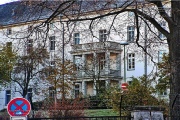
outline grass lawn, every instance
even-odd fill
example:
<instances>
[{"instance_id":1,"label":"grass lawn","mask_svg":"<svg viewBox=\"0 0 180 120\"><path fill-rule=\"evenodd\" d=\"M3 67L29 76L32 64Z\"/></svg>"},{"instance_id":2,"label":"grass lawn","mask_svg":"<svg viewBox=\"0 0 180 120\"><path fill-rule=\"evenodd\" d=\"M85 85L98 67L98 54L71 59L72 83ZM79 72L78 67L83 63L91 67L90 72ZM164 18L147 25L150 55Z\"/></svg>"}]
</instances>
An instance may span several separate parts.
<instances>
[{"instance_id":1,"label":"grass lawn","mask_svg":"<svg viewBox=\"0 0 180 120\"><path fill-rule=\"evenodd\" d=\"M119 115L117 111L113 111L112 109L88 109L90 110L85 110L85 114L88 116L118 116Z\"/></svg>"}]
</instances>

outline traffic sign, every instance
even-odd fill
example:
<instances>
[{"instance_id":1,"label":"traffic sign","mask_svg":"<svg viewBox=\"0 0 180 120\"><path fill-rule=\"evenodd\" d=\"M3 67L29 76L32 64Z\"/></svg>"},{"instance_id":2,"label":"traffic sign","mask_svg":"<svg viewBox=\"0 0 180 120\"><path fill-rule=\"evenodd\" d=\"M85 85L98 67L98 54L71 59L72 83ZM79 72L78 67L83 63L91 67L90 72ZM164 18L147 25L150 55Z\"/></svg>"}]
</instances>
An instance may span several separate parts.
<instances>
[{"instance_id":1,"label":"traffic sign","mask_svg":"<svg viewBox=\"0 0 180 120\"><path fill-rule=\"evenodd\" d=\"M22 98L18 97L20 98L15 98L10 101L7 106L7 110L9 114L9 115L13 117L14 116L27 116L29 113L31 109L31 106L28 100L24 98Z\"/></svg>"},{"instance_id":2,"label":"traffic sign","mask_svg":"<svg viewBox=\"0 0 180 120\"><path fill-rule=\"evenodd\" d=\"M121 86L122 90L128 90L127 87L128 87L128 83L122 83Z\"/></svg>"}]
</instances>

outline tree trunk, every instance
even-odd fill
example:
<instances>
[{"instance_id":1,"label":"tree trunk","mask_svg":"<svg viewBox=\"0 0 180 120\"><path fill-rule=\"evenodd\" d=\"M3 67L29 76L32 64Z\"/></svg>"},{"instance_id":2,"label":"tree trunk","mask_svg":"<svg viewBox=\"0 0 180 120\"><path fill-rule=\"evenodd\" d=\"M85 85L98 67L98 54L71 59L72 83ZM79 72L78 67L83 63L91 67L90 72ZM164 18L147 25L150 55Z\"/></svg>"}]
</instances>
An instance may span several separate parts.
<instances>
[{"instance_id":1,"label":"tree trunk","mask_svg":"<svg viewBox=\"0 0 180 120\"><path fill-rule=\"evenodd\" d=\"M170 89L170 112L171 120L180 120L180 9L179 11L180 6L180 2L176 1L174 2L172 2L172 7L171 5L172 11L172 18L174 22L170 29L171 37L172 38L168 39L170 41L169 44L170 62L171 66L171 72Z\"/></svg>"}]
</instances>

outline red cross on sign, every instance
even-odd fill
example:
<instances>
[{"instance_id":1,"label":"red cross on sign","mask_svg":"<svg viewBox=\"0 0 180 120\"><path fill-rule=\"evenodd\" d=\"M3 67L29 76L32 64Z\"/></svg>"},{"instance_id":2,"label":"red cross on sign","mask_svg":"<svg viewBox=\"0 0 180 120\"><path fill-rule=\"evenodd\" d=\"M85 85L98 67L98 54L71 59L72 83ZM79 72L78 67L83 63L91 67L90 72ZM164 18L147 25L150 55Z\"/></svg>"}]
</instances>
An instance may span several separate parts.
<instances>
[{"instance_id":1,"label":"red cross on sign","mask_svg":"<svg viewBox=\"0 0 180 120\"><path fill-rule=\"evenodd\" d=\"M27 116L29 113L31 109L31 106L28 100L24 98L15 98L13 99L9 102L7 106L7 110L10 116Z\"/></svg>"}]
</instances>

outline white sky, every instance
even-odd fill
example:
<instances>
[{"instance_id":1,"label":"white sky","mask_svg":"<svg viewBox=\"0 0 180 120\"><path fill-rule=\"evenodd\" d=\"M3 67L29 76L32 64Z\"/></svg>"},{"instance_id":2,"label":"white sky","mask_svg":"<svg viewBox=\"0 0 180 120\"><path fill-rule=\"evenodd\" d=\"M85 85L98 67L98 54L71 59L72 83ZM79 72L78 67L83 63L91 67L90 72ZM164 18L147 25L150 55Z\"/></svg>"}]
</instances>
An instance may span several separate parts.
<instances>
[{"instance_id":1,"label":"white sky","mask_svg":"<svg viewBox=\"0 0 180 120\"><path fill-rule=\"evenodd\" d=\"M3 4L15 1L18 1L16 0L0 0L0 4Z\"/></svg>"}]
</instances>

